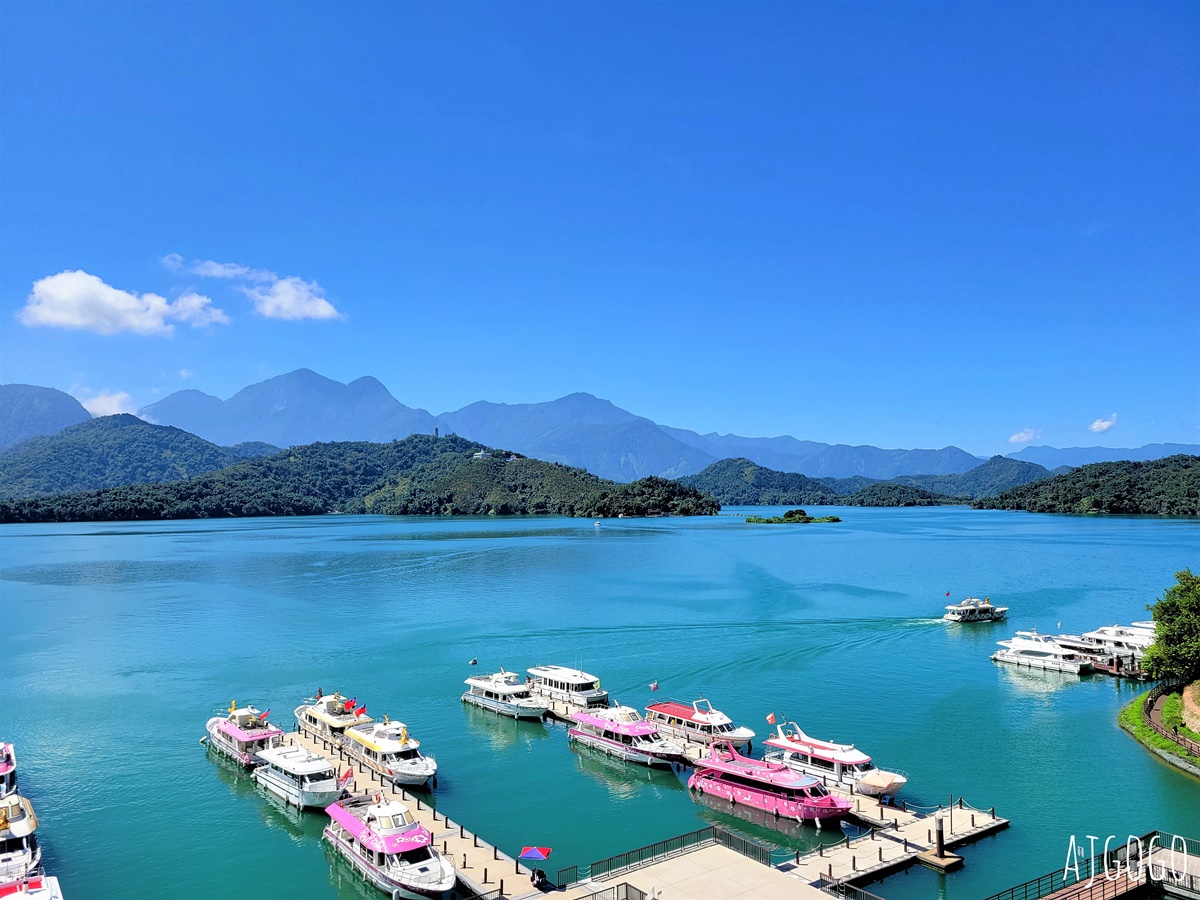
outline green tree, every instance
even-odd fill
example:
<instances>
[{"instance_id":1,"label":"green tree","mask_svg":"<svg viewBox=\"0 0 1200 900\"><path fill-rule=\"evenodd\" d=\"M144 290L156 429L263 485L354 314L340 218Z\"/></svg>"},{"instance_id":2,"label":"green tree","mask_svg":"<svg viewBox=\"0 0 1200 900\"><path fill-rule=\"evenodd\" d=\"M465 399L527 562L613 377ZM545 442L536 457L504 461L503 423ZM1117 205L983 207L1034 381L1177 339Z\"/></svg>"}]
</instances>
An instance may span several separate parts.
<instances>
[{"instance_id":1,"label":"green tree","mask_svg":"<svg viewBox=\"0 0 1200 900\"><path fill-rule=\"evenodd\" d=\"M1176 573L1176 581L1156 603L1147 607L1152 613L1156 626L1156 640L1147 651L1142 665L1154 678L1192 680L1200 676L1200 576L1193 575L1189 567Z\"/></svg>"}]
</instances>

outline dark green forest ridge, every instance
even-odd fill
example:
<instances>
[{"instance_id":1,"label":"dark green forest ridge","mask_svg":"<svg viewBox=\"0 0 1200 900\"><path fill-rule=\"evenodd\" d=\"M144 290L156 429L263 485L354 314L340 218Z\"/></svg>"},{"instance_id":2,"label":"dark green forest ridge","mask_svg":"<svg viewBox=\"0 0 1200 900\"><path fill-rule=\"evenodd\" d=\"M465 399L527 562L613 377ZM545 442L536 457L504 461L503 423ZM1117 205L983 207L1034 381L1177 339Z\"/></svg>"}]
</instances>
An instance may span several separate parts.
<instances>
[{"instance_id":1,"label":"dark green forest ridge","mask_svg":"<svg viewBox=\"0 0 1200 900\"><path fill-rule=\"evenodd\" d=\"M472 458L485 447L461 438L417 435L384 444L363 442L319 443L292 448L270 457L244 461L224 469L177 482L133 485L91 492L0 502L0 522L147 520L371 512L394 514L556 514L572 516L699 515L716 513L720 506L709 496L669 480L653 477L621 485L577 469L525 458Z\"/></svg>"},{"instance_id":2,"label":"dark green forest ridge","mask_svg":"<svg viewBox=\"0 0 1200 900\"><path fill-rule=\"evenodd\" d=\"M1011 489L992 497L976 500L972 506L982 509L1024 510L1034 512L1134 514L1184 515L1193 516L1200 515L1200 456L1182 454L1145 462L1108 462L1085 465L1066 473Z\"/></svg>"},{"instance_id":3,"label":"dark green forest ridge","mask_svg":"<svg viewBox=\"0 0 1200 900\"><path fill-rule=\"evenodd\" d=\"M182 480L233 465L245 459L278 453L280 448L258 442L223 448L178 428L151 424L131 415L112 415L80 422L51 435L30 438L0 452L0 498L24 498L48 496L136 484Z\"/></svg>"}]
</instances>

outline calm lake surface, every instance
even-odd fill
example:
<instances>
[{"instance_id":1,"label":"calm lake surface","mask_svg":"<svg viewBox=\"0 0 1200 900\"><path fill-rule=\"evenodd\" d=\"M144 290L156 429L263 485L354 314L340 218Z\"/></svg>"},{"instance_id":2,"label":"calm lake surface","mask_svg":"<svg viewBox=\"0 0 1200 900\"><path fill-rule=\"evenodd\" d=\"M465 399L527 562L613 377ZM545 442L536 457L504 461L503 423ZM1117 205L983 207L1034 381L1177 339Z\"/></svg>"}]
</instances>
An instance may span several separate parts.
<instances>
[{"instance_id":1,"label":"calm lake surface","mask_svg":"<svg viewBox=\"0 0 1200 900\"><path fill-rule=\"evenodd\" d=\"M752 526L733 516L686 520L461 519L346 517L3 527L0 548L0 738L16 742L21 786L39 813L45 864L72 898L233 896L249 874L275 896L306 898L375 896L330 867L320 842L324 814L286 812L199 746L206 719L235 699L272 710L272 720L290 729L293 707L320 688L358 696L374 717L400 719L439 761L438 806L515 856L527 843L553 847L549 869L586 863L720 821L761 839L774 834L693 803L680 777L624 766L567 746L564 727L512 722L459 703L469 674L549 663L583 665L622 703L644 707L656 679L659 699L704 697L766 738L768 712L797 721L813 735L855 743L882 763L909 772L908 801L932 805L957 797L1012 819L1012 828L966 848L966 867L947 878L915 867L871 888L887 898L977 898L1064 865L1070 837L1140 834L1159 827L1200 838L1200 782L1162 763L1118 729L1115 712L1145 686L1016 671L988 660L996 642L1018 628L1073 631L1141 619L1183 566L1200 567L1200 522L1085 518L937 508L834 510L842 525ZM946 593L985 596L1011 608L1009 624L953 627L939 620ZM807 828L779 845L810 847L823 836Z\"/></svg>"}]
</instances>

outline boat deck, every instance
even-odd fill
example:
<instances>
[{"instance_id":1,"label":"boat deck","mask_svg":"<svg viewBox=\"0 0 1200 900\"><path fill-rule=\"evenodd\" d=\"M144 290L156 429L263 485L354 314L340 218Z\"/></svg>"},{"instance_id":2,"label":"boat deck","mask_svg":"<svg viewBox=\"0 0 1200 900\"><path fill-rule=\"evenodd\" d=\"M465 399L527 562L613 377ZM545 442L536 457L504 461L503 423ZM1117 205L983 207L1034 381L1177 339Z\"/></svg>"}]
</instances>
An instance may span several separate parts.
<instances>
[{"instance_id":1,"label":"boat deck","mask_svg":"<svg viewBox=\"0 0 1200 900\"><path fill-rule=\"evenodd\" d=\"M356 762L325 739L303 730L287 734L285 742L304 747L330 758L341 774L348 767L353 768L354 776L347 788L352 793L381 791L385 796L405 802L414 819L431 832L434 847L451 858L457 870L459 884L469 892L483 894L504 888L512 894L514 885L518 893L529 884L530 868L523 862L513 859L459 823L440 813L430 805L427 796L401 789L386 782L380 782L379 776L370 769Z\"/></svg>"}]
</instances>

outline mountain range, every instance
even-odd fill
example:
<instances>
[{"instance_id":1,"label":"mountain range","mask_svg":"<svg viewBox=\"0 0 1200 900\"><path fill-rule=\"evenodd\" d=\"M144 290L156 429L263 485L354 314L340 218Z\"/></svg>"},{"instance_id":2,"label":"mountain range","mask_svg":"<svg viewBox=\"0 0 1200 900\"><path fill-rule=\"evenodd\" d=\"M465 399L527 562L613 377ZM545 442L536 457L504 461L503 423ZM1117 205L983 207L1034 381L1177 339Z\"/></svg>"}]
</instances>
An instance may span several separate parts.
<instances>
[{"instance_id":1,"label":"mountain range","mask_svg":"<svg viewBox=\"0 0 1200 900\"><path fill-rule=\"evenodd\" d=\"M389 441L417 433L453 433L489 446L502 446L528 456L582 468L615 481L629 481L650 475L674 478L694 474L722 458L745 458L770 469L815 477L885 479L964 474L985 461L953 445L939 449L886 449L803 440L788 436L761 438L694 431L662 425L584 392L541 403L507 404L482 401L439 415L400 403L379 380L368 376L343 384L305 368L246 387L226 400L195 390L179 391L139 410L138 415L150 422L172 425L224 448L252 441L285 447L320 441ZM0 449L37 434L51 434L89 417L78 401L61 391L24 385L0 385ZM1171 453L1200 453L1200 445L1163 444L1136 449L1080 448L1059 451L1049 447L1028 447L1011 457L1051 468L1101 459L1146 459Z\"/></svg>"}]
</instances>

